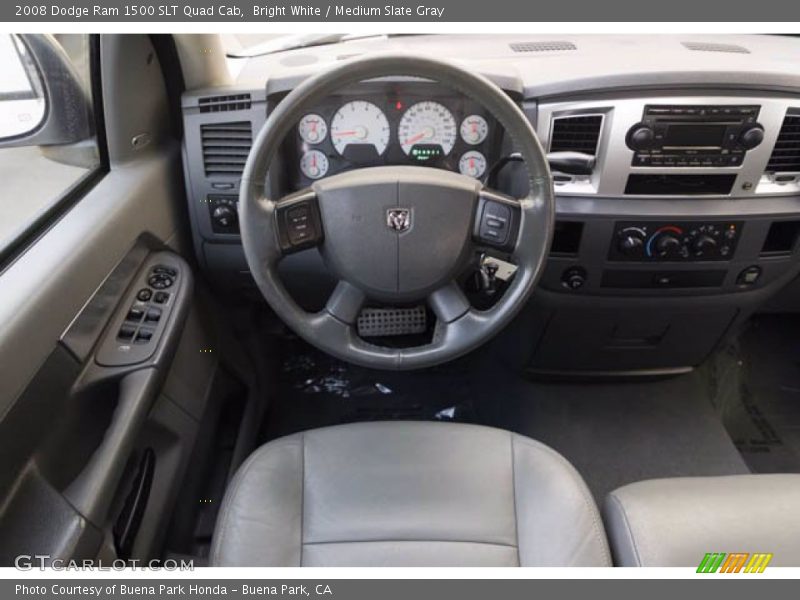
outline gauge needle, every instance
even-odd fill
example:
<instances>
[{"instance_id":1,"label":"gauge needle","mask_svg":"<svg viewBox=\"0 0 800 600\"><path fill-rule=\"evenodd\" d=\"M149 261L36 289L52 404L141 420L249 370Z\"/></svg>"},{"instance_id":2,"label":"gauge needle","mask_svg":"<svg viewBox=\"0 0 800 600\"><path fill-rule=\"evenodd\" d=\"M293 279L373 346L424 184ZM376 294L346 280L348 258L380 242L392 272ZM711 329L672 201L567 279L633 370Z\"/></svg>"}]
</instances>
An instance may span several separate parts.
<instances>
[{"instance_id":1,"label":"gauge needle","mask_svg":"<svg viewBox=\"0 0 800 600\"><path fill-rule=\"evenodd\" d=\"M421 140L426 137L428 132L424 131L406 140L405 143L407 145L412 144L416 142Z\"/></svg>"},{"instance_id":2,"label":"gauge needle","mask_svg":"<svg viewBox=\"0 0 800 600\"><path fill-rule=\"evenodd\" d=\"M351 130L339 130L334 132L335 137L347 137L351 136L356 137L360 139L366 139L368 134L367 128L363 127L358 127Z\"/></svg>"}]
</instances>

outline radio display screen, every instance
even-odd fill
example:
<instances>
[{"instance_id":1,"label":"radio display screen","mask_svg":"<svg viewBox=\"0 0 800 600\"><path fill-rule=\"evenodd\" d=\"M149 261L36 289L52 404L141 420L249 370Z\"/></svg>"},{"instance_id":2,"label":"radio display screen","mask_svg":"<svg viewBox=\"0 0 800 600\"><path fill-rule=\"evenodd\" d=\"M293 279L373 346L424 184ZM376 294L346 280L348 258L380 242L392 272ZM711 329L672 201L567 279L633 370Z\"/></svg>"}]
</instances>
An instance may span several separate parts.
<instances>
[{"instance_id":1,"label":"radio display screen","mask_svg":"<svg viewBox=\"0 0 800 600\"><path fill-rule=\"evenodd\" d=\"M663 146L668 147L712 147L717 148L722 146L726 132L726 126L722 125L678 124L670 124L667 129L664 137Z\"/></svg>"}]
</instances>

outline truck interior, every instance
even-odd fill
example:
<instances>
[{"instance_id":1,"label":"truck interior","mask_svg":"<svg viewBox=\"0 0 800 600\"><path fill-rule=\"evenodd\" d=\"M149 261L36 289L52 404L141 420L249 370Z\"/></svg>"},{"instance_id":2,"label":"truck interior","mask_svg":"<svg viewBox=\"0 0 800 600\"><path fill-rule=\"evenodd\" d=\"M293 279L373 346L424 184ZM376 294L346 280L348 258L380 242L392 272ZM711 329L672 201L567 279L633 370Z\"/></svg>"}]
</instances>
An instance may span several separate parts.
<instances>
[{"instance_id":1,"label":"truck interior","mask_svg":"<svg viewBox=\"0 0 800 600\"><path fill-rule=\"evenodd\" d=\"M190 560L199 566L697 566L708 552L753 552L765 557L761 566L800 566L800 39L781 35L242 35L2 34L0 45L0 147L0 515L0 565L13 566L20 555L101 562Z\"/></svg>"}]
</instances>

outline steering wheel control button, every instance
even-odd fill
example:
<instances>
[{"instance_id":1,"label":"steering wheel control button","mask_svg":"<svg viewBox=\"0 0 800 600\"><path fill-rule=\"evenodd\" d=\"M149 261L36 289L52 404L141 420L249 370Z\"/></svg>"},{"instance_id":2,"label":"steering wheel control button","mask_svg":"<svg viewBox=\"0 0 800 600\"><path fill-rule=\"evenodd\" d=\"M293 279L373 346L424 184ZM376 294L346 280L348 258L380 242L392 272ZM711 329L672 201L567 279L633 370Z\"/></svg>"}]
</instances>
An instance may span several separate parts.
<instances>
[{"instance_id":1,"label":"steering wheel control button","mask_svg":"<svg viewBox=\"0 0 800 600\"><path fill-rule=\"evenodd\" d=\"M480 241L496 247L505 248L508 244L515 226L515 222L514 213L511 206L501 202L493 200L485 200L481 210L478 228L478 237Z\"/></svg>"},{"instance_id":2,"label":"steering wheel control button","mask_svg":"<svg viewBox=\"0 0 800 600\"><path fill-rule=\"evenodd\" d=\"M279 230L283 252L291 252L301 250L318 244L321 240L321 227L317 204L315 200L310 199L296 201L285 207L279 209Z\"/></svg>"},{"instance_id":3,"label":"steering wheel control button","mask_svg":"<svg viewBox=\"0 0 800 600\"><path fill-rule=\"evenodd\" d=\"M755 285L760 278L762 271L760 267L756 266L751 266L741 271L737 278L737 285L749 287Z\"/></svg>"},{"instance_id":4,"label":"steering wheel control button","mask_svg":"<svg viewBox=\"0 0 800 600\"><path fill-rule=\"evenodd\" d=\"M581 288L585 285L587 278L587 274L584 268L575 266L577 267L572 267L564 271L562 275L561 282L563 287L569 290L577 290Z\"/></svg>"},{"instance_id":5,"label":"steering wheel control button","mask_svg":"<svg viewBox=\"0 0 800 600\"><path fill-rule=\"evenodd\" d=\"M151 298L153 294L151 289L147 288L142 288L137 294L137 300L144 302L148 302Z\"/></svg>"}]
</instances>

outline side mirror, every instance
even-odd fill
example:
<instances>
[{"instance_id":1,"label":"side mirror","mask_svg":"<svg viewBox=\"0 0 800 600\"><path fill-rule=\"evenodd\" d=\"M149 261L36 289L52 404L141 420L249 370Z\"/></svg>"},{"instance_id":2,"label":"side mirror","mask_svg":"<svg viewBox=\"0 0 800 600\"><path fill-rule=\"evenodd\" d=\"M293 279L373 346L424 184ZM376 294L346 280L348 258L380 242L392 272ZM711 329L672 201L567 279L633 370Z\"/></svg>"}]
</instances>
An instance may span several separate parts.
<instances>
[{"instance_id":1,"label":"side mirror","mask_svg":"<svg viewBox=\"0 0 800 600\"><path fill-rule=\"evenodd\" d=\"M0 62L4 67L0 76L0 147L41 146L59 145L75 143L93 135L89 97L67 54L51 35L31 34L16 35L0 34Z\"/></svg>"}]
</instances>

